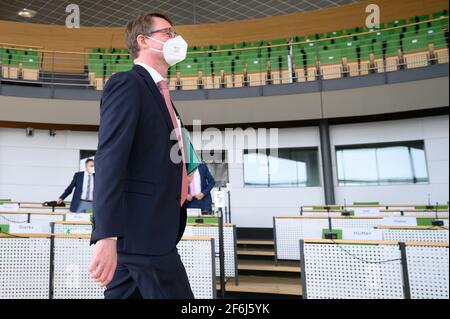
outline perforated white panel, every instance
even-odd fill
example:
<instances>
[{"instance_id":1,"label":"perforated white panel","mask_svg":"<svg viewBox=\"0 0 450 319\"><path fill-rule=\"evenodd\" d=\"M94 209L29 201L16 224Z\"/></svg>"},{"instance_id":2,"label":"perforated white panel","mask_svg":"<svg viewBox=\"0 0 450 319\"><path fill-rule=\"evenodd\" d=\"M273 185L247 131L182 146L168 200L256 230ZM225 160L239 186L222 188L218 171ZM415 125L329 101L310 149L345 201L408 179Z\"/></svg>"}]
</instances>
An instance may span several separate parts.
<instances>
[{"instance_id":1,"label":"perforated white panel","mask_svg":"<svg viewBox=\"0 0 450 319\"><path fill-rule=\"evenodd\" d=\"M401 216L401 212L400 211L396 212L381 212L375 216L374 215L366 216L357 216L360 217L397 217ZM308 217L328 217L328 212L303 212L303 216ZM338 217L342 216L342 212L330 212L330 217Z\"/></svg>"},{"instance_id":2,"label":"perforated white panel","mask_svg":"<svg viewBox=\"0 0 450 319\"><path fill-rule=\"evenodd\" d=\"M0 238L0 299L44 299L49 298L50 260L50 239L44 238Z\"/></svg>"},{"instance_id":3,"label":"perforated white panel","mask_svg":"<svg viewBox=\"0 0 450 319\"><path fill-rule=\"evenodd\" d=\"M104 298L103 293L104 290L94 281L90 277L90 275L87 270L91 260L93 246L89 246L89 239L65 238L55 238L54 257L54 299L95 299Z\"/></svg>"},{"instance_id":4,"label":"perforated white panel","mask_svg":"<svg viewBox=\"0 0 450 319\"><path fill-rule=\"evenodd\" d=\"M300 260L299 249L299 239L322 239L322 230L328 228L328 218L314 218L275 218L276 245L277 253L277 259L282 260ZM343 218L332 218L332 226L334 229L339 228L373 228L381 224L383 220L374 218L375 219Z\"/></svg>"},{"instance_id":5,"label":"perforated white panel","mask_svg":"<svg viewBox=\"0 0 450 319\"><path fill-rule=\"evenodd\" d=\"M403 288L402 269L400 260L379 264L366 263L346 253L343 249L360 259L372 262L401 259L399 246L381 245L351 245L319 244L305 244L304 248L305 260L305 271L301 274L306 277L306 286L307 298L312 299L399 299L403 298Z\"/></svg>"},{"instance_id":6,"label":"perforated white panel","mask_svg":"<svg viewBox=\"0 0 450 319\"><path fill-rule=\"evenodd\" d=\"M329 227L327 219L301 219L275 218L275 222L276 242L275 240L277 255L277 259L282 260L300 260L299 247L299 243L300 239L320 239L322 236L322 229Z\"/></svg>"},{"instance_id":7,"label":"perforated white panel","mask_svg":"<svg viewBox=\"0 0 450 319\"><path fill-rule=\"evenodd\" d=\"M51 222L62 221L63 221L63 215L58 214L52 215L51 214L47 215L35 214L31 214L30 219L30 223L37 223L42 224L44 229L42 230L46 233L51 233L51 229L50 224Z\"/></svg>"},{"instance_id":8,"label":"perforated white panel","mask_svg":"<svg viewBox=\"0 0 450 319\"><path fill-rule=\"evenodd\" d=\"M422 230L400 229L383 229L383 239L388 241L411 242L449 242L449 232L446 230Z\"/></svg>"},{"instance_id":9,"label":"perforated white panel","mask_svg":"<svg viewBox=\"0 0 450 319\"><path fill-rule=\"evenodd\" d=\"M342 216L342 213L340 212L329 212L331 213L325 212L303 212L303 215L301 216L310 217L328 217L328 213L330 217L338 217Z\"/></svg>"},{"instance_id":10,"label":"perforated white panel","mask_svg":"<svg viewBox=\"0 0 450 319\"><path fill-rule=\"evenodd\" d=\"M361 219L355 218L353 219L332 219L332 226L334 229L351 228L374 228L383 223L382 219Z\"/></svg>"},{"instance_id":11,"label":"perforated white panel","mask_svg":"<svg viewBox=\"0 0 450 319\"><path fill-rule=\"evenodd\" d=\"M210 299L215 298L215 279L216 281L215 269L213 239L209 240L183 240L178 243L177 248L182 261L185 267L194 296L197 299Z\"/></svg>"},{"instance_id":12,"label":"perforated white panel","mask_svg":"<svg viewBox=\"0 0 450 319\"><path fill-rule=\"evenodd\" d=\"M103 298L103 289L99 287L97 283L92 280L87 270L91 259L93 246L89 246L89 239L61 238L55 238L54 299L94 299ZM179 254L185 266L195 298L213 298L215 292L213 282L215 283L215 276L212 240L183 240L178 245Z\"/></svg>"},{"instance_id":13,"label":"perforated white panel","mask_svg":"<svg viewBox=\"0 0 450 319\"><path fill-rule=\"evenodd\" d=\"M416 299L449 299L449 254L448 247L414 246L407 246L406 249L411 298Z\"/></svg>"},{"instance_id":14,"label":"perforated white panel","mask_svg":"<svg viewBox=\"0 0 450 319\"><path fill-rule=\"evenodd\" d=\"M237 275L236 254L235 247L236 240L235 235L235 231L234 227L224 227L224 239L225 273L225 277L234 277ZM193 236L204 237L209 237L214 238L216 256L220 255L219 254L219 232L218 227L208 226L191 226L187 225L185 233L189 233ZM216 257L216 274L219 275L220 273L220 266L219 257Z\"/></svg>"},{"instance_id":15,"label":"perforated white panel","mask_svg":"<svg viewBox=\"0 0 450 319\"><path fill-rule=\"evenodd\" d=\"M90 234L92 231L92 225L88 225L70 224L55 224L54 227L54 233L57 234Z\"/></svg>"}]
</instances>

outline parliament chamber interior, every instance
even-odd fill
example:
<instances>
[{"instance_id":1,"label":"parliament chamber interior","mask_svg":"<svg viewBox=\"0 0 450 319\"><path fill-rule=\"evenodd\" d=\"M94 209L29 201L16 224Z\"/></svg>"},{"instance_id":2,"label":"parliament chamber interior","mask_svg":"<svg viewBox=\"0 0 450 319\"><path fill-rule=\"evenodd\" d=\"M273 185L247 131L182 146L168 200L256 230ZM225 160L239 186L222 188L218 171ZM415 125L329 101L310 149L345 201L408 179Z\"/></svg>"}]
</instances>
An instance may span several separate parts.
<instances>
[{"instance_id":1,"label":"parliament chamber interior","mask_svg":"<svg viewBox=\"0 0 450 319\"><path fill-rule=\"evenodd\" d=\"M187 225L177 247L195 299L449 299L449 73L449 27L448 2L440 0L318 1L249 1L232 10L226 1L135 1L132 8L127 1L88 1L79 5L79 26L68 26L66 5L59 1L23 1L2 5L0 9L0 299L104 299L105 289L92 279L88 269L95 245L90 245L96 217L94 187L82 181L81 201L93 204L83 211L72 209L81 199L78 193L61 195L77 172L89 177L88 165L95 162L102 122L100 107L115 79L134 69L133 55L124 39L126 22L146 12L162 12L173 20L173 27L188 43L186 58L168 68L165 77L172 100L185 126L193 148L208 173L208 191L203 191L204 172L198 168L188 190L198 187L211 198L210 209L187 206ZM143 151L164 135L136 139ZM99 166L109 160L103 157L96 168L98 179L106 172ZM140 118L150 126L157 126L156 119Z\"/></svg>"}]
</instances>

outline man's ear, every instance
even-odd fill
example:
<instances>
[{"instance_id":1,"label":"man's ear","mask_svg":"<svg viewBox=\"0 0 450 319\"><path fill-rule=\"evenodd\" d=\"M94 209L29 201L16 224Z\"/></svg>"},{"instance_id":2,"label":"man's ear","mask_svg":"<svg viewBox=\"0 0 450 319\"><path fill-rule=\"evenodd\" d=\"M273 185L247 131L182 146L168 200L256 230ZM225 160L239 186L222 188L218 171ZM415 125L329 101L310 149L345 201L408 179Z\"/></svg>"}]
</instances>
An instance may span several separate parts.
<instances>
[{"instance_id":1,"label":"man's ear","mask_svg":"<svg viewBox=\"0 0 450 319\"><path fill-rule=\"evenodd\" d=\"M141 34L137 36L136 40L138 45L140 49L143 48L148 45L147 43L147 39Z\"/></svg>"}]
</instances>

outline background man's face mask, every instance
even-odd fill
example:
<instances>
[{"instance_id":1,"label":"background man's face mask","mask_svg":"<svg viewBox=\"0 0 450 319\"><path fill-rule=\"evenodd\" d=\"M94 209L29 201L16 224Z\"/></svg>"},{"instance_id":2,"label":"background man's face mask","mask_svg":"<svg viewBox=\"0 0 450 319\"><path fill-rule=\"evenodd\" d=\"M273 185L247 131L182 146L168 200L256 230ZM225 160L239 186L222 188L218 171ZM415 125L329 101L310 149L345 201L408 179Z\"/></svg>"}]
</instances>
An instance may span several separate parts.
<instances>
[{"instance_id":1,"label":"background man's face mask","mask_svg":"<svg viewBox=\"0 0 450 319\"><path fill-rule=\"evenodd\" d=\"M186 57L188 46L187 42L178 34L176 37L169 39L165 42L159 40L151 37L147 37L163 45L163 50L153 49L155 48L150 48L150 50L158 52L162 52L165 60L170 66L172 66L184 60Z\"/></svg>"}]
</instances>

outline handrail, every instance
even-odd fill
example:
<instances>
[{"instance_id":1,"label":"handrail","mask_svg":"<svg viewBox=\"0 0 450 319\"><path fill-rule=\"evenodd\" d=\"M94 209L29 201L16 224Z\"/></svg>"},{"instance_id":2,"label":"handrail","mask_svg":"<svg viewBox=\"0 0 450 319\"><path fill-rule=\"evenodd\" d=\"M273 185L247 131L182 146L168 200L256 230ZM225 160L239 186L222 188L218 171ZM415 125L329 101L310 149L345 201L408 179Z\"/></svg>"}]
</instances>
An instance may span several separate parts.
<instances>
[{"instance_id":1,"label":"handrail","mask_svg":"<svg viewBox=\"0 0 450 319\"><path fill-rule=\"evenodd\" d=\"M449 210L447 209L429 210L415 209L405 209L407 210L401 209L390 209L386 210L381 208L380 213L391 213L396 212L417 213L422 213L422 212L432 214L437 212L442 213L449 212ZM302 211L305 213L335 213L345 213L350 211L354 211L354 209L346 209L348 210L336 209L329 210L322 209L312 210L307 209ZM360 206L363 207L365 206ZM367 206L370 207L372 206Z\"/></svg>"},{"instance_id":2,"label":"handrail","mask_svg":"<svg viewBox=\"0 0 450 319\"><path fill-rule=\"evenodd\" d=\"M0 238L21 238L25 239L40 238L60 238L83 239L90 239L92 235L88 234L55 234L51 233L33 234L26 234L28 233L18 234L0 233ZM210 241L213 237L203 236L183 236L180 241Z\"/></svg>"},{"instance_id":3,"label":"handrail","mask_svg":"<svg viewBox=\"0 0 450 319\"><path fill-rule=\"evenodd\" d=\"M331 216L332 219L349 219L347 220L356 219L377 219L381 220L385 218L384 216ZM326 219L329 217L325 216L274 216L275 219ZM428 217L421 216L417 216L419 217L412 217L413 218L420 219L418 220L431 219L427 216ZM448 217L440 217L437 219L442 220L447 220L450 218ZM411 217L406 216L398 216L394 218L409 218ZM330 213L334 213L331 210Z\"/></svg>"},{"instance_id":4,"label":"handrail","mask_svg":"<svg viewBox=\"0 0 450 319\"><path fill-rule=\"evenodd\" d=\"M302 207L317 207L321 206L326 207L338 207L336 206L343 207L392 207L405 207L430 206L436 206L433 204L434 205L426 204L403 204L405 205L399 204L381 204L373 205L369 204L365 205L337 205L339 204L334 205L314 204L309 204L307 205L302 205ZM449 205L443 204L439 204L439 206L447 206Z\"/></svg>"},{"instance_id":5,"label":"handrail","mask_svg":"<svg viewBox=\"0 0 450 319\"><path fill-rule=\"evenodd\" d=\"M337 244L346 245L344 244L355 245L398 245L401 243L397 241L371 240L340 240L318 239L305 239L304 242L308 244ZM449 243L431 242L413 242L409 241L404 243L407 246L421 246L442 247L449 247Z\"/></svg>"},{"instance_id":6,"label":"handrail","mask_svg":"<svg viewBox=\"0 0 450 319\"><path fill-rule=\"evenodd\" d=\"M12 48L18 47L31 48L43 49L43 46L35 46L29 45L17 44L5 43L1 43L0 41L0 47L5 46L3 45L8 45L12 46Z\"/></svg>"},{"instance_id":7,"label":"handrail","mask_svg":"<svg viewBox=\"0 0 450 319\"><path fill-rule=\"evenodd\" d=\"M444 230L448 231L449 229L449 227L445 226L388 226L381 225L377 226L377 229L396 230Z\"/></svg>"}]
</instances>

